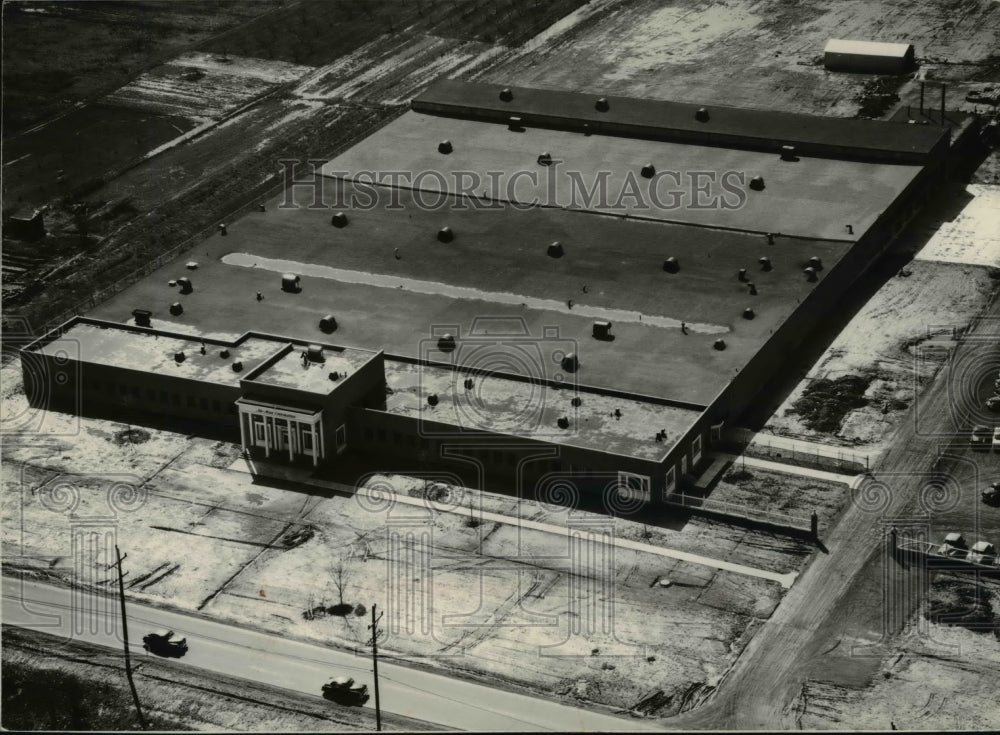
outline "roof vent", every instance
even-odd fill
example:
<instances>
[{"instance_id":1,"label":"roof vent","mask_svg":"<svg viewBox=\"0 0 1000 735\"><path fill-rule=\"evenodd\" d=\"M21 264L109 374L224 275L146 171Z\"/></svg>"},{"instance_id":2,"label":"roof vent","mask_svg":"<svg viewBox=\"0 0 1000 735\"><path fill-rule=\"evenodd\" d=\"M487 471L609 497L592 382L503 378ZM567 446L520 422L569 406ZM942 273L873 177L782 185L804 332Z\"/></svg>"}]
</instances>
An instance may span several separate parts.
<instances>
[{"instance_id":1,"label":"roof vent","mask_svg":"<svg viewBox=\"0 0 1000 735\"><path fill-rule=\"evenodd\" d=\"M695 114L696 120L700 122L707 122L710 118L709 112L707 108L703 107L697 110Z\"/></svg>"},{"instance_id":2,"label":"roof vent","mask_svg":"<svg viewBox=\"0 0 1000 735\"><path fill-rule=\"evenodd\" d=\"M329 380L334 381L338 381L341 377L338 371L331 371L328 375Z\"/></svg>"},{"instance_id":3,"label":"roof vent","mask_svg":"<svg viewBox=\"0 0 1000 735\"><path fill-rule=\"evenodd\" d=\"M136 309L132 311L136 326L149 327L151 324L151 318L152 312L144 309Z\"/></svg>"},{"instance_id":4,"label":"roof vent","mask_svg":"<svg viewBox=\"0 0 1000 735\"><path fill-rule=\"evenodd\" d=\"M446 352L456 349L456 339L452 334L446 333L439 338L437 343L438 349Z\"/></svg>"},{"instance_id":5,"label":"roof vent","mask_svg":"<svg viewBox=\"0 0 1000 735\"><path fill-rule=\"evenodd\" d=\"M561 363L562 368L568 372L573 373L579 368L579 361L575 353L569 352L562 358Z\"/></svg>"},{"instance_id":6,"label":"roof vent","mask_svg":"<svg viewBox=\"0 0 1000 735\"><path fill-rule=\"evenodd\" d=\"M748 284L749 294L754 296L759 294L758 293L757 288L753 282L748 282Z\"/></svg>"},{"instance_id":7,"label":"roof vent","mask_svg":"<svg viewBox=\"0 0 1000 735\"><path fill-rule=\"evenodd\" d=\"M179 316L183 311L183 305L179 302L175 302L170 305L169 310L170 314L174 316Z\"/></svg>"},{"instance_id":8,"label":"roof vent","mask_svg":"<svg viewBox=\"0 0 1000 735\"><path fill-rule=\"evenodd\" d=\"M565 252L564 247L560 241L554 241L547 246L547 256L554 258L560 258L564 256Z\"/></svg>"},{"instance_id":9,"label":"roof vent","mask_svg":"<svg viewBox=\"0 0 1000 735\"><path fill-rule=\"evenodd\" d=\"M651 163L646 163L641 169L641 175L645 178L652 178L655 176L656 172L654 165Z\"/></svg>"},{"instance_id":10,"label":"roof vent","mask_svg":"<svg viewBox=\"0 0 1000 735\"><path fill-rule=\"evenodd\" d=\"M219 232L221 236L226 236L227 234L227 228L225 224L221 223L218 226Z\"/></svg>"},{"instance_id":11,"label":"roof vent","mask_svg":"<svg viewBox=\"0 0 1000 735\"><path fill-rule=\"evenodd\" d=\"M563 416L557 419L557 423L560 429L568 429L570 424L568 417Z\"/></svg>"},{"instance_id":12,"label":"roof vent","mask_svg":"<svg viewBox=\"0 0 1000 735\"><path fill-rule=\"evenodd\" d=\"M664 260L663 265L663 270L669 273L675 273L679 272L679 263L675 256L671 256Z\"/></svg>"},{"instance_id":13,"label":"roof vent","mask_svg":"<svg viewBox=\"0 0 1000 735\"><path fill-rule=\"evenodd\" d=\"M184 351L177 351L174 355L175 362L180 363L184 362L186 358Z\"/></svg>"},{"instance_id":14,"label":"roof vent","mask_svg":"<svg viewBox=\"0 0 1000 735\"><path fill-rule=\"evenodd\" d=\"M508 119L508 130L514 132L524 132L524 128L522 122L522 118L518 116L510 116Z\"/></svg>"},{"instance_id":15,"label":"roof vent","mask_svg":"<svg viewBox=\"0 0 1000 735\"><path fill-rule=\"evenodd\" d=\"M741 282L747 282L747 269L741 268L738 272L738 280Z\"/></svg>"},{"instance_id":16,"label":"roof vent","mask_svg":"<svg viewBox=\"0 0 1000 735\"><path fill-rule=\"evenodd\" d=\"M575 397L571 399L571 405L575 407L579 407L582 403L582 399L578 396L575 396Z\"/></svg>"},{"instance_id":17,"label":"roof vent","mask_svg":"<svg viewBox=\"0 0 1000 735\"><path fill-rule=\"evenodd\" d=\"M751 320L755 318L755 313L753 309L748 306L743 312L743 319Z\"/></svg>"},{"instance_id":18,"label":"roof vent","mask_svg":"<svg viewBox=\"0 0 1000 735\"><path fill-rule=\"evenodd\" d=\"M324 362L325 359L322 346L318 344L309 344L307 348L307 357L310 362Z\"/></svg>"},{"instance_id":19,"label":"roof vent","mask_svg":"<svg viewBox=\"0 0 1000 735\"><path fill-rule=\"evenodd\" d=\"M427 398L427 402L431 407L438 405L439 401L439 398L437 394L430 394Z\"/></svg>"},{"instance_id":20,"label":"roof vent","mask_svg":"<svg viewBox=\"0 0 1000 735\"><path fill-rule=\"evenodd\" d=\"M177 278L177 283L180 289L180 294L189 294L193 292L193 287L192 283L189 278L185 277Z\"/></svg>"},{"instance_id":21,"label":"roof vent","mask_svg":"<svg viewBox=\"0 0 1000 735\"><path fill-rule=\"evenodd\" d=\"M595 110L602 112L607 112L610 108L609 102L606 98L602 97L596 101L595 106Z\"/></svg>"},{"instance_id":22,"label":"roof vent","mask_svg":"<svg viewBox=\"0 0 1000 735\"><path fill-rule=\"evenodd\" d=\"M500 92L499 96L500 100L505 102L509 102L513 100L513 94L510 88L504 87Z\"/></svg>"},{"instance_id":23,"label":"roof vent","mask_svg":"<svg viewBox=\"0 0 1000 735\"><path fill-rule=\"evenodd\" d=\"M594 321L592 329L593 338L603 341L609 341L613 338L610 332L612 326L610 321Z\"/></svg>"},{"instance_id":24,"label":"roof vent","mask_svg":"<svg viewBox=\"0 0 1000 735\"><path fill-rule=\"evenodd\" d=\"M440 242L445 243L451 242L454 239L454 235L450 227L446 226L440 229L437 235L437 238Z\"/></svg>"},{"instance_id":25,"label":"roof vent","mask_svg":"<svg viewBox=\"0 0 1000 735\"><path fill-rule=\"evenodd\" d=\"M168 286L173 288L177 286L177 281L175 280L169 280L167 283Z\"/></svg>"},{"instance_id":26,"label":"roof vent","mask_svg":"<svg viewBox=\"0 0 1000 735\"><path fill-rule=\"evenodd\" d=\"M781 159L787 161L799 161L798 157L796 154L796 150L795 146L791 145L782 145L781 148Z\"/></svg>"},{"instance_id":27,"label":"roof vent","mask_svg":"<svg viewBox=\"0 0 1000 735\"><path fill-rule=\"evenodd\" d=\"M770 259L766 255L758 259L761 266L762 271L768 272L772 270L772 265Z\"/></svg>"},{"instance_id":28,"label":"roof vent","mask_svg":"<svg viewBox=\"0 0 1000 735\"><path fill-rule=\"evenodd\" d=\"M259 203L259 210L260 212L264 212L266 211L266 207L265 204L261 203L260 205Z\"/></svg>"},{"instance_id":29,"label":"roof vent","mask_svg":"<svg viewBox=\"0 0 1000 735\"><path fill-rule=\"evenodd\" d=\"M750 179L749 186L752 190L759 191L764 190L765 186L764 180L762 176L758 175Z\"/></svg>"},{"instance_id":30,"label":"roof vent","mask_svg":"<svg viewBox=\"0 0 1000 735\"><path fill-rule=\"evenodd\" d=\"M219 354L220 358L224 359L228 359L230 356L230 351L227 349L222 349Z\"/></svg>"},{"instance_id":31,"label":"roof vent","mask_svg":"<svg viewBox=\"0 0 1000 735\"><path fill-rule=\"evenodd\" d=\"M348 222L348 218L344 212L338 212L333 215L331 219L331 223L334 227L338 228L342 228L347 226Z\"/></svg>"},{"instance_id":32,"label":"roof vent","mask_svg":"<svg viewBox=\"0 0 1000 735\"><path fill-rule=\"evenodd\" d=\"M185 265L185 267L189 270L196 270L198 267L198 263L194 261L188 261Z\"/></svg>"},{"instance_id":33,"label":"roof vent","mask_svg":"<svg viewBox=\"0 0 1000 735\"><path fill-rule=\"evenodd\" d=\"M552 164L552 156L548 151L544 151L540 153L537 159L538 164L547 166Z\"/></svg>"},{"instance_id":34,"label":"roof vent","mask_svg":"<svg viewBox=\"0 0 1000 735\"><path fill-rule=\"evenodd\" d=\"M714 349L721 351L725 350L727 345L724 339L718 338L713 344Z\"/></svg>"},{"instance_id":35,"label":"roof vent","mask_svg":"<svg viewBox=\"0 0 1000 735\"><path fill-rule=\"evenodd\" d=\"M803 270L809 282L816 282L818 277L816 271L813 267L807 267Z\"/></svg>"},{"instance_id":36,"label":"roof vent","mask_svg":"<svg viewBox=\"0 0 1000 735\"><path fill-rule=\"evenodd\" d=\"M242 371L243 367L243 365L242 361L235 361L232 365L232 370L237 373Z\"/></svg>"},{"instance_id":37,"label":"roof vent","mask_svg":"<svg viewBox=\"0 0 1000 735\"><path fill-rule=\"evenodd\" d=\"M297 274L289 273L282 274L282 282L281 287L283 291L293 293L301 292L300 278Z\"/></svg>"},{"instance_id":38,"label":"roof vent","mask_svg":"<svg viewBox=\"0 0 1000 735\"><path fill-rule=\"evenodd\" d=\"M812 268L817 271L822 270L822 262L820 258L816 256L812 256L808 262L808 266Z\"/></svg>"},{"instance_id":39,"label":"roof vent","mask_svg":"<svg viewBox=\"0 0 1000 735\"><path fill-rule=\"evenodd\" d=\"M463 383L466 390L471 390L474 386L474 380L471 378L465 378Z\"/></svg>"},{"instance_id":40,"label":"roof vent","mask_svg":"<svg viewBox=\"0 0 1000 735\"><path fill-rule=\"evenodd\" d=\"M329 314L323 317L322 317L319 323L319 328L325 333L332 333L339 327L333 314Z\"/></svg>"},{"instance_id":41,"label":"roof vent","mask_svg":"<svg viewBox=\"0 0 1000 735\"><path fill-rule=\"evenodd\" d=\"M438 148L439 153L444 154L449 154L453 152L453 146L450 140L444 140L439 143Z\"/></svg>"}]
</instances>

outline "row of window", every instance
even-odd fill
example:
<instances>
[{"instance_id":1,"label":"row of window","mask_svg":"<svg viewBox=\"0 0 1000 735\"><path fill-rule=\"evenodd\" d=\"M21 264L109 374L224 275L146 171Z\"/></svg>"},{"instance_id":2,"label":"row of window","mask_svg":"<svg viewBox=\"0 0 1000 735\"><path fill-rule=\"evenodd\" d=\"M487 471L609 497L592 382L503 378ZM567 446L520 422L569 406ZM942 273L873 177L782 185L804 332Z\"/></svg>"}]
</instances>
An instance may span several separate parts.
<instances>
[{"instance_id":1,"label":"row of window","mask_svg":"<svg viewBox=\"0 0 1000 735\"><path fill-rule=\"evenodd\" d=\"M128 385L111 382L104 383L95 380L91 382L91 388L94 393L105 393L112 396L116 395L120 397L121 401L127 404L132 400L143 402L147 404L158 403L165 405L182 406L207 412L212 411L218 413L237 414L237 409L234 403L223 403L216 399L210 399L204 396L198 397L189 394L184 395L148 387L144 389L137 385Z\"/></svg>"}]
</instances>

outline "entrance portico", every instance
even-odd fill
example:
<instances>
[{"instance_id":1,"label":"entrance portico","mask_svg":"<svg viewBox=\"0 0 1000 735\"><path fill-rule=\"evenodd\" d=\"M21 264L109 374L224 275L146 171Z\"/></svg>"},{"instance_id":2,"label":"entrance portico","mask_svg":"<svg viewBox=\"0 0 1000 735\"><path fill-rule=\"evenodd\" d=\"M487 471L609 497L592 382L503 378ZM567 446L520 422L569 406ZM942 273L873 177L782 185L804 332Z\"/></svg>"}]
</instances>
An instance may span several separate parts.
<instances>
[{"instance_id":1,"label":"entrance portico","mask_svg":"<svg viewBox=\"0 0 1000 735\"><path fill-rule=\"evenodd\" d=\"M294 461L296 456L310 456L315 467L325 456L325 449L322 410L290 407L247 398L241 398L236 401L239 413L241 442L244 452L251 447L262 447L267 458L273 453L280 455L287 453L289 461Z\"/></svg>"}]
</instances>

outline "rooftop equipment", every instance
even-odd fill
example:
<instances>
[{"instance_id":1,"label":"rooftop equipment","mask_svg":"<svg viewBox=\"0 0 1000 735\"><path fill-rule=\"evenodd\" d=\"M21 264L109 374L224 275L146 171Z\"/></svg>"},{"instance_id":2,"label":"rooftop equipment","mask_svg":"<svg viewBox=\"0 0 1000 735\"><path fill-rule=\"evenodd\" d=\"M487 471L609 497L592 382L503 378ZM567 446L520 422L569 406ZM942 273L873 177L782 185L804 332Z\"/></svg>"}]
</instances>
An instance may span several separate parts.
<instances>
[{"instance_id":1,"label":"rooftop equipment","mask_svg":"<svg viewBox=\"0 0 1000 735\"><path fill-rule=\"evenodd\" d=\"M320 330L326 333L332 333L338 328L338 324L333 314L328 314L320 319L319 326Z\"/></svg>"},{"instance_id":2,"label":"rooftop equipment","mask_svg":"<svg viewBox=\"0 0 1000 735\"><path fill-rule=\"evenodd\" d=\"M713 344L714 349L721 351L725 350L727 345L724 339L718 338Z\"/></svg>"},{"instance_id":3,"label":"rooftop equipment","mask_svg":"<svg viewBox=\"0 0 1000 735\"><path fill-rule=\"evenodd\" d=\"M544 151L539 154L537 161L540 165L544 165L546 166L551 165L552 161L552 156L548 151Z\"/></svg>"},{"instance_id":4,"label":"rooftop equipment","mask_svg":"<svg viewBox=\"0 0 1000 735\"><path fill-rule=\"evenodd\" d=\"M554 258L561 258L565 253L564 247L560 241L554 241L547 246L547 256Z\"/></svg>"},{"instance_id":5,"label":"rooftop equipment","mask_svg":"<svg viewBox=\"0 0 1000 735\"><path fill-rule=\"evenodd\" d=\"M812 268L817 271L822 270L822 262L820 258L816 256L812 256L808 262L808 266Z\"/></svg>"},{"instance_id":6,"label":"rooftop equipment","mask_svg":"<svg viewBox=\"0 0 1000 735\"><path fill-rule=\"evenodd\" d=\"M705 122L709 121L710 117L708 109L704 107L700 107L695 114L695 119L700 122Z\"/></svg>"},{"instance_id":7,"label":"rooftop equipment","mask_svg":"<svg viewBox=\"0 0 1000 735\"><path fill-rule=\"evenodd\" d=\"M812 267L807 267L803 270L809 282L817 282L817 275L816 270Z\"/></svg>"},{"instance_id":8,"label":"rooftop equipment","mask_svg":"<svg viewBox=\"0 0 1000 735\"><path fill-rule=\"evenodd\" d=\"M183 362L186 358L184 351L177 351L174 356L175 361L179 364Z\"/></svg>"},{"instance_id":9,"label":"rooftop equipment","mask_svg":"<svg viewBox=\"0 0 1000 735\"><path fill-rule=\"evenodd\" d=\"M610 108L609 102L606 98L602 97L596 101L595 105L595 109L600 112L607 112Z\"/></svg>"},{"instance_id":10,"label":"rooftop equipment","mask_svg":"<svg viewBox=\"0 0 1000 735\"><path fill-rule=\"evenodd\" d=\"M348 222L348 218L344 212L338 212L333 215L331 219L331 223L334 227L338 228L342 228L347 226Z\"/></svg>"},{"instance_id":11,"label":"rooftop equipment","mask_svg":"<svg viewBox=\"0 0 1000 735\"><path fill-rule=\"evenodd\" d=\"M647 163L642 167L641 171L641 175L645 178L654 178L656 171L654 165L651 163Z\"/></svg>"},{"instance_id":12,"label":"rooftop equipment","mask_svg":"<svg viewBox=\"0 0 1000 735\"><path fill-rule=\"evenodd\" d=\"M136 309L132 311L136 326L149 327L151 326L151 318L152 312L144 309Z\"/></svg>"},{"instance_id":13,"label":"rooftop equipment","mask_svg":"<svg viewBox=\"0 0 1000 735\"><path fill-rule=\"evenodd\" d=\"M179 302L175 302L170 305L169 310L170 314L174 316L180 316L183 312L183 305Z\"/></svg>"},{"instance_id":14,"label":"rooftop equipment","mask_svg":"<svg viewBox=\"0 0 1000 735\"><path fill-rule=\"evenodd\" d=\"M781 159L787 161L797 161L798 157L796 154L796 150L795 146L791 145L783 145L781 148Z\"/></svg>"},{"instance_id":15,"label":"rooftop equipment","mask_svg":"<svg viewBox=\"0 0 1000 735\"><path fill-rule=\"evenodd\" d=\"M444 351L450 351L456 349L456 339L451 333L447 333L438 338L438 349Z\"/></svg>"},{"instance_id":16,"label":"rooftop equipment","mask_svg":"<svg viewBox=\"0 0 1000 735\"><path fill-rule=\"evenodd\" d=\"M758 191L764 190L765 186L764 180L762 176L759 175L752 177L749 183L749 187L753 190Z\"/></svg>"},{"instance_id":17,"label":"rooftop equipment","mask_svg":"<svg viewBox=\"0 0 1000 735\"><path fill-rule=\"evenodd\" d=\"M297 274L289 273L282 274L282 283L281 285L282 291L293 293L301 292L300 278Z\"/></svg>"},{"instance_id":18,"label":"rooftop equipment","mask_svg":"<svg viewBox=\"0 0 1000 735\"><path fill-rule=\"evenodd\" d=\"M741 268L738 272L737 276L739 281L743 282L747 282L747 269Z\"/></svg>"},{"instance_id":19,"label":"rooftop equipment","mask_svg":"<svg viewBox=\"0 0 1000 735\"><path fill-rule=\"evenodd\" d=\"M186 277L182 277L177 279L177 285L179 286L181 294L189 294L193 292L193 287L192 283L190 279Z\"/></svg>"},{"instance_id":20,"label":"rooftop equipment","mask_svg":"<svg viewBox=\"0 0 1000 735\"><path fill-rule=\"evenodd\" d=\"M454 235L450 227L446 226L440 229L437 235L437 238L440 242L445 243L451 242L454 239Z\"/></svg>"},{"instance_id":21,"label":"rooftop equipment","mask_svg":"<svg viewBox=\"0 0 1000 735\"><path fill-rule=\"evenodd\" d=\"M761 266L762 271L768 272L772 270L772 265L770 259L766 255L758 259Z\"/></svg>"},{"instance_id":22,"label":"rooftop equipment","mask_svg":"<svg viewBox=\"0 0 1000 735\"><path fill-rule=\"evenodd\" d=\"M450 140L444 140L439 143L438 148L439 153L445 154L449 154L453 152L453 146Z\"/></svg>"},{"instance_id":23,"label":"rooftop equipment","mask_svg":"<svg viewBox=\"0 0 1000 735\"><path fill-rule=\"evenodd\" d=\"M747 307L743 312L743 319L751 320L755 318L755 312L751 307Z\"/></svg>"},{"instance_id":24,"label":"rooftop equipment","mask_svg":"<svg viewBox=\"0 0 1000 735\"><path fill-rule=\"evenodd\" d=\"M593 324L592 333L594 338L603 341L609 341L611 338L611 321L595 321Z\"/></svg>"},{"instance_id":25,"label":"rooftop equipment","mask_svg":"<svg viewBox=\"0 0 1000 735\"><path fill-rule=\"evenodd\" d=\"M307 348L307 357L310 362L324 362L325 359L322 346L318 344L309 344Z\"/></svg>"},{"instance_id":26,"label":"rooftop equipment","mask_svg":"<svg viewBox=\"0 0 1000 735\"><path fill-rule=\"evenodd\" d=\"M679 263L676 257L671 256L664 260L663 265L663 270L669 273L678 273L680 268L679 267Z\"/></svg>"},{"instance_id":27,"label":"rooftop equipment","mask_svg":"<svg viewBox=\"0 0 1000 735\"><path fill-rule=\"evenodd\" d=\"M509 102L513 100L513 94L510 88L503 88L499 95L500 100L505 102Z\"/></svg>"},{"instance_id":28,"label":"rooftop equipment","mask_svg":"<svg viewBox=\"0 0 1000 735\"><path fill-rule=\"evenodd\" d=\"M241 372L243 369L243 365L242 361L235 361L232 365L232 370L235 372Z\"/></svg>"},{"instance_id":29,"label":"rooftop equipment","mask_svg":"<svg viewBox=\"0 0 1000 735\"><path fill-rule=\"evenodd\" d=\"M436 406L439 402L439 398L437 394L431 394L427 396L427 401L430 406Z\"/></svg>"},{"instance_id":30,"label":"rooftop equipment","mask_svg":"<svg viewBox=\"0 0 1000 735\"><path fill-rule=\"evenodd\" d=\"M573 352L565 354L561 361L562 368L568 372L573 373L579 368L579 362L577 356Z\"/></svg>"}]
</instances>

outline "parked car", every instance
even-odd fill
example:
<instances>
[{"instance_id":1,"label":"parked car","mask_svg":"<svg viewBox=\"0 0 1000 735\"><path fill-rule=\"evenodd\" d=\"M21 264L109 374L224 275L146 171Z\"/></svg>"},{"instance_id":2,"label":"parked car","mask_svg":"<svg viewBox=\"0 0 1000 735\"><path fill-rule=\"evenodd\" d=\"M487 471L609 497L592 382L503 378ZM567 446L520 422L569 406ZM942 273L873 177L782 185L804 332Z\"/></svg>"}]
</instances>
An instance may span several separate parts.
<instances>
[{"instance_id":1,"label":"parked car","mask_svg":"<svg viewBox=\"0 0 1000 735\"><path fill-rule=\"evenodd\" d=\"M322 693L324 698L348 706L362 706L369 698L367 684L356 684L352 677L339 676L322 685Z\"/></svg>"},{"instance_id":2,"label":"parked car","mask_svg":"<svg viewBox=\"0 0 1000 735\"><path fill-rule=\"evenodd\" d=\"M1000 481L995 481L989 486L983 489L981 493L981 499L987 504L993 506L1000 506Z\"/></svg>"},{"instance_id":3,"label":"parked car","mask_svg":"<svg viewBox=\"0 0 1000 735\"><path fill-rule=\"evenodd\" d=\"M993 566L997 565L997 552L995 547L992 543L985 541L978 541L969 552L967 557L968 561L980 564Z\"/></svg>"},{"instance_id":4,"label":"parked car","mask_svg":"<svg viewBox=\"0 0 1000 735\"><path fill-rule=\"evenodd\" d=\"M994 453L995 452L1000 452L1000 425L994 429L992 443Z\"/></svg>"},{"instance_id":5,"label":"parked car","mask_svg":"<svg viewBox=\"0 0 1000 735\"><path fill-rule=\"evenodd\" d=\"M971 447L974 449L985 450L989 450L991 443L991 437L992 433L990 428L984 425L976 425L972 430L970 440Z\"/></svg>"},{"instance_id":6,"label":"parked car","mask_svg":"<svg viewBox=\"0 0 1000 735\"><path fill-rule=\"evenodd\" d=\"M968 547L967 543L962 535L956 532L948 533L943 542L936 552L937 555L953 558L964 559L968 552Z\"/></svg>"},{"instance_id":7,"label":"parked car","mask_svg":"<svg viewBox=\"0 0 1000 735\"><path fill-rule=\"evenodd\" d=\"M1000 394L995 394L986 400L985 404L987 409L992 410L990 411L1000 412Z\"/></svg>"},{"instance_id":8,"label":"parked car","mask_svg":"<svg viewBox=\"0 0 1000 735\"><path fill-rule=\"evenodd\" d=\"M171 630L164 629L147 634L143 638L143 646L145 650L161 657L168 657L179 658L185 655L188 649L186 638L175 638L175 633Z\"/></svg>"}]
</instances>

